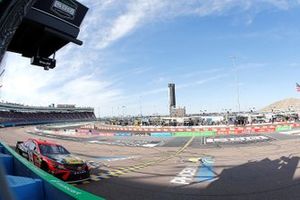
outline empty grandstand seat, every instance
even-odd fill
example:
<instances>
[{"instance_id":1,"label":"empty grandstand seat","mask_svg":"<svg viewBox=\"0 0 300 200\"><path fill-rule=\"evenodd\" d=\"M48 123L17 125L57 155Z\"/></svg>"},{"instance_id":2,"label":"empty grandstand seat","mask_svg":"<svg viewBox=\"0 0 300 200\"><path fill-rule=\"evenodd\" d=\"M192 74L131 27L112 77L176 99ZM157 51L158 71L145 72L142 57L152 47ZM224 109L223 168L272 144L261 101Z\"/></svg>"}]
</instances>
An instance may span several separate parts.
<instances>
[{"instance_id":1,"label":"empty grandstand seat","mask_svg":"<svg viewBox=\"0 0 300 200\"><path fill-rule=\"evenodd\" d=\"M0 164L2 164L7 174L13 174L13 157L10 155L2 153L0 153Z\"/></svg>"},{"instance_id":2,"label":"empty grandstand seat","mask_svg":"<svg viewBox=\"0 0 300 200\"><path fill-rule=\"evenodd\" d=\"M16 176L6 175L7 181L11 189L15 196L16 200L37 200L44 199L43 188L42 181L39 179L34 179L26 177ZM0 196L0 200L2 200L1 198Z\"/></svg>"}]
</instances>

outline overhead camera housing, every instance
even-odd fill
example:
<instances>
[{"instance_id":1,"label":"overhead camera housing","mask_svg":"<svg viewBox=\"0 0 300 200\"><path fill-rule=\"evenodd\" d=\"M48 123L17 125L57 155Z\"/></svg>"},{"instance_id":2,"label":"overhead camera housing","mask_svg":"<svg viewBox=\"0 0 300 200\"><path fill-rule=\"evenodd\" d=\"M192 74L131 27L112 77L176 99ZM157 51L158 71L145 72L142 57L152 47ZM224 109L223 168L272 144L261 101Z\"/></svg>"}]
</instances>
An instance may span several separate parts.
<instances>
[{"instance_id":1,"label":"overhead camera housing","mask_svg":"<svg viewBox=\"0 0 300 200\"><path fill-rule=\"evenodd\" d=\"M31 64L33 65L40 66L44 68L44 70L47 70L55 68L56 64L56 60L53 58L49 58L37 56L35 56L31 58Z\"/></svg>"},{"instance_id":2,"label":"overhead camera housing","mask_svg":"<svg viewBox=\"0 0 300 200\"><path fill-rule=\"evenodd\" d=\"M88 10L88 8L76 0L37 0L36 2L24 17L21 23L18 27L7 49L7 51L23 54L21 55L31 59L31 64L43 67L46 70L55 68L56 60L50 56L58 51L70 42L78 45L82 45L82 41L78 40L77 38L80 31L80 26Z\"/></svg>"}]
</instances>

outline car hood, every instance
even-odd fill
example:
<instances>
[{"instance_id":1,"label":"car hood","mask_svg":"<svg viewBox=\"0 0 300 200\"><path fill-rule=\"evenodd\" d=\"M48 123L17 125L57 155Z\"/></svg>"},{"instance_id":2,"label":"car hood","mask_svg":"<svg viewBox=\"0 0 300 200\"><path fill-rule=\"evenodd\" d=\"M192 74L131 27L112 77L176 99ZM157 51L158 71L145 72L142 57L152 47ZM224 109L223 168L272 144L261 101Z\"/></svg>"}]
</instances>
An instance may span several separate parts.
<instances>
[{"instance_id":1,"label":"car hood","mask_svg":"<svg viewBox=\"0 0 300 200\"><path fill-rule=\"evenodd\" d=\"M85 162L82 159L75 156L71 154L49 154L46 156L53 160L59 163L64 164L82 164Z\"/></svg>"}]
</instances>

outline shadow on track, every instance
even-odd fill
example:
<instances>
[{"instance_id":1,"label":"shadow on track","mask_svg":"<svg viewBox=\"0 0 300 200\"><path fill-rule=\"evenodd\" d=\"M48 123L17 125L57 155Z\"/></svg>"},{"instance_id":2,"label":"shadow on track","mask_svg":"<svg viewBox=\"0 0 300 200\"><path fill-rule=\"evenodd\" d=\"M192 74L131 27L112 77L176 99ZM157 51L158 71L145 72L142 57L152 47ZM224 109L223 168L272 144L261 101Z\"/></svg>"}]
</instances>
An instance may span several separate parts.
<instances>
[{"instance_id":1,"label":"shadow on track","mask_svg":"<svg viewBox=\"0 0 300 200\"><path fill-rule=\"evenodd\" d=\"M200 187L202 183L194 182L189 185L175 185L163 186L159 183L155 184L150 184L143 182L143 178L148 179L158 178L164 175L156 173L139 173L138 177L119 177L79 186L79 187L88 191L105 197L108 199L168 199L172 200L193 199L228 199L232 200L243 199L300 199L300 179L293 178L298 167L299 157L288 156L288 157L283 156L274 160L268 158L258 161L250 161L247 163L225 169L212 181L205 187ZM217 168L221 166L213 166Z\"/></svg>"}]
</instances>

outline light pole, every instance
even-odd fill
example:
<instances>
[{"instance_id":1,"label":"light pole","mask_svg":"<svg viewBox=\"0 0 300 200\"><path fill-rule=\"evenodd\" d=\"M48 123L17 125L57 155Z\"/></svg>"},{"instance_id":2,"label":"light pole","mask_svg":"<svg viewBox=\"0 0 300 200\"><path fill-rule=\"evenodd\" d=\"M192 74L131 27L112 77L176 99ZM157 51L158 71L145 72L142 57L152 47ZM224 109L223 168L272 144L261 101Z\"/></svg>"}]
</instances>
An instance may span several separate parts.
<instances>
[{"instance_id":1,"label":"light pole","mask_svg":"<svg viewBox=\"0 0 300 200\"><path fill-rule=\"evenodd\" d=\"M98 117L100 121L100 107L98 107Z\"/></svg>"},{"instance_id":2,"label":"light pole","mask_svg":"<svg viewBox=\"0 0 300 200\"><path fill-rule=\"evenodd\" d=\"M238 108L238 112L240 112L240 97L239 86L239 82L238 69L236 65L236 56L231 56L230 58L232 59L233 67L235 71L236 75L235 73L236 77L235 75L236 84L237 100Z\"/></svg>"},{"instance_id":3,"label":"light pole","mask_svg":"<svg viewBox=\"0 0 300 200\"><path fill-rule=\"evenodd\" d=\"M142 107L141 100L141 96L139 96L139 100L140 112L141 118L142 116Z\"/></svg>"},{"instance_id":4,"label":"light pole","mask_svg":"<svg viewBox=\"0 0 300 200\"><path fill-rule=\"evenodd\" d=\"M229 114L231 110L232 109L224 109L225 113L225 119L227 124L229 124Z\"/></svg>"},{"instance_id":5,"label":"light pole","mask_svg":"<svg viewBox=\"0 0 300 200\"><path fill-rule=\"evenodd\" d=\"M122 113L124 119L125 116L125 110L126 106L123 105L122 108Z\"/></svg>"}]
</instances>

